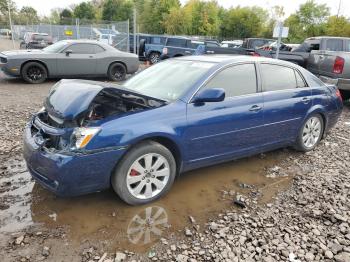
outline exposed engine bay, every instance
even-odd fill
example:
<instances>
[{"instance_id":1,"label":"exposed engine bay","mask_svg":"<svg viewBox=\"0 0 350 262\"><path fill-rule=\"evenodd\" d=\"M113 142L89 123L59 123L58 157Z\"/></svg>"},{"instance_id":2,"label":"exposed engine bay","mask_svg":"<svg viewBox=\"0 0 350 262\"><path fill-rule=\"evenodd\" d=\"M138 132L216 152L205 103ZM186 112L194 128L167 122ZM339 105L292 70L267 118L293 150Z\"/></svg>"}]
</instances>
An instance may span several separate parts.
<instances>
[{"instance_id":1,"label":"exposed engine bay","mask_svg":"<svg viewBox=\"0 0 350 262\"><path fill-rule=\"evenodd\" d=\"M101 91L95 98L92 102L86 114L80 120L79 126L84 126L90 122L103 119L110 116L130 112L134 112L161 106L165 103L158 100L149 99L142 96L138 96L131 94L120 93L107 89Z\"/></svg>"},{"instance_id":2,"label":"exposed engine bay","mask_svg":"<svg viewBox=\"0 0 350 262\"><path fill-rule=\"evenodd\" d=\"M64 81L57 87L52 89L44 104L44 108L35 115L31 129L32 135L42 142L43 147L49 150L62 150L71 149L74 144L81 136L81 129L98 126L97 122L109 117L114 118L126 114L133 114L144 110L148 110L165 105L167 102L159 99L146 96L121 88L105 87L101 86L90 88L90 85L86 85L82 82L80 88L71 89L71 85L66 85Z\"/></svg>"}]
</instances>

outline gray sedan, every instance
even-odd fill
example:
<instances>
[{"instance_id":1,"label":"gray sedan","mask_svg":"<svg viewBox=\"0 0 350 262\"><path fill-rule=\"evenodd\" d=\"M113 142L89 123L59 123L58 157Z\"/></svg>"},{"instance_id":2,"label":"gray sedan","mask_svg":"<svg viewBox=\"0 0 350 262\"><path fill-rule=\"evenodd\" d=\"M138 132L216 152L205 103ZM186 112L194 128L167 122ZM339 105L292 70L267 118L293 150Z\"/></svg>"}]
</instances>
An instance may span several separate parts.
<instances>
[{"instance_id":1,"label":"gray sedan","mask_svg":"<svg viewBox=\"0 0 350 262\"><path fill-rule=\"evenodd\" d=\"M139 63L138 56L125 52L120 51L106 44L97 41L89 40L64 40L56 43L41 50L21 50L7 51L0 53L0 67L5 73L11 76L22 77L26 82L35 84L44 82L47 78L78 77L93 77L106 76L113 81L121 81L125 79L126 74L131 74L136 72L139 67Z\"/></svg>"}]
</instances>

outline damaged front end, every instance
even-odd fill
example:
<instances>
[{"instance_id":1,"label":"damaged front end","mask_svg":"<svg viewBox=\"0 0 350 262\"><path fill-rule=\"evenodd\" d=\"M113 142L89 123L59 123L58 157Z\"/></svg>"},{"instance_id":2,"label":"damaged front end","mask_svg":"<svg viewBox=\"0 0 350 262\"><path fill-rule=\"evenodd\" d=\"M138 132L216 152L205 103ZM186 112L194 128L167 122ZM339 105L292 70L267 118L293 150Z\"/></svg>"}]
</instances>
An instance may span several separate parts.
<instances>
[{"instance_id":1,"label":"damaged front end","mask_svg":"<svg viewBox=\"0 0 350 262\"><path fill-rule=\"evenodd\" d=\"M106 121L166 105L166 101L142 95L126 89L120 86L113 86L98 82L78 80L62 80L53 87L44 103L44 108L34 115L29 125L31 136L37 145L41 148L49 152L70 153L83 151L95 135L96 136L100 131L100 125Z\"/></svg>"}]
</instances>

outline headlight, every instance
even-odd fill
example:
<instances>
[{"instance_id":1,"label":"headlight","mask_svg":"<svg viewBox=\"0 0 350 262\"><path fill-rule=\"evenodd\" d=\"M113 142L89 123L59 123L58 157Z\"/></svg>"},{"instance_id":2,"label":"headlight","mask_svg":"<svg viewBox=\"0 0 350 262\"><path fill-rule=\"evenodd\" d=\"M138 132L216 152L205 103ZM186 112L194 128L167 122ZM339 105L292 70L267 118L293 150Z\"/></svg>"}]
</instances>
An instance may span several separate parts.
<instances>
[{"instance_id":1,"label":"headlight","mask_svg":"<svg viewBox=\"0 0 350 262\"><path fill-rule=\"evenodd\" d=\"M84 148L98 132L99 132L100 128L94 127L84 127L80 128L76 128L74 131L73 135L75 143L75 148L78 149Z\"/></svg>"}]
</instances>

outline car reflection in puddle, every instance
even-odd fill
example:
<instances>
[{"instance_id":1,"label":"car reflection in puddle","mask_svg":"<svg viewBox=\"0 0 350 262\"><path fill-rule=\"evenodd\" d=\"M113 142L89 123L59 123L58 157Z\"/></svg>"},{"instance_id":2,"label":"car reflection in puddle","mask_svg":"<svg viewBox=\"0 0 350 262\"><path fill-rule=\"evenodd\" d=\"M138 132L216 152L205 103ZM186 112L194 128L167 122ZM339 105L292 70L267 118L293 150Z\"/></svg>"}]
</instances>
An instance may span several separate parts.
<instances>
[{"instance_id":1,"label":"car reflection in puddle","mask_svg":"<svg viewBox=\"0 0 350 262\"><path fill-rule=\"evenodd\" d=\"M130 242L134 244L148 244L152 242L152 240L159 239L165 229L169 228L168 217L167 213L164 208L156 206L147 207L138 214L137 214L131 219L127 228L127 235Z\"/></svg>"},{"instance_id":2,"label":"car reflection in puddle","mask_svg":"<svg viewBox=\"0 0 350 262\"><path fill-rule=\"evenodd\" d=\"M193 217L200 228L204 229L204 225L209 219L225 209L232 208L232 202L234 195L224 199L222 190L247 193L249 189L244 189L239 185L244 184L252 185L261 197L261 201L269 201L277 192L287 187L290 180L289 178L272 178L266 177L266 167L274 166L287 155L282 150L268 154L263 158L257 156L197 170L186 173L177 179L169 193L164 197L146 206L129 206L122 202L112 190L97 193L73 198L63 198L57 197L32 181L28 172L9 174L6 179L12 180L12 187L2 194L16 195L15 199L8 209L0 210L0 233L20 230L32 224L38 224L48 228L67 228L67 238L73 246L78 246L87 241L93 242L102 241L114 252L116 247L120 250L127 250L137 252L144 252L163 237L170 237L186 227L191 227L189 216ZM24 216L23 220L15 218Z\"/></svg>"}]
</instances>

